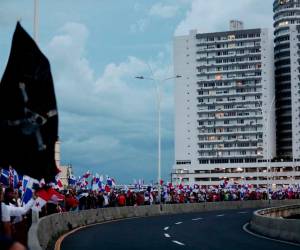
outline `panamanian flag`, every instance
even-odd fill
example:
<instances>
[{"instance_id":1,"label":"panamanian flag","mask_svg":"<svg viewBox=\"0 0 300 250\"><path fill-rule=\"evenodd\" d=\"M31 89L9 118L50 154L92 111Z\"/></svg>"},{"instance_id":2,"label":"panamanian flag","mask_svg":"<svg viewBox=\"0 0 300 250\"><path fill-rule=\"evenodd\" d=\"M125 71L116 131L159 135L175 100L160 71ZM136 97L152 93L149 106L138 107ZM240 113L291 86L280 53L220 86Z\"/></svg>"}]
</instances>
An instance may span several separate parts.
<instances>
[{"instance_id":1,"label":"panamanian flag","mask_svg":"<svg viewBox=\"0 0 300 250\"><path fill-rule=\"evenodd\" d=\"M98 186L99 181L100 177L99 179L99 174L96 173L95 177L94 175L91 182L91 188L93 191L98 190L99 190L99 184Z\"/></svg>"},{"instance_id":2,"label":"panamanian flag","mask_svg":"<svg viewBox=\"0 0 300 250\"><path fill-rule=\"evenodd\" d=\"M63 185L61 180L57 175L55 179L56 183L55 187L60 190L63 190Z\"/></svg>"},{"instance_id":3,"label":"panamanian flag","mask_svg":"<svg viewBox=\"0 0 300 250\"><path fill-rule=\"evenodd\" d=\"M4 184L5 186L9 186L9 171L5 169L3 169L1 170L0 179L0 183Z\"/></svg>"},{"instance_id":4,"label":"panamanian flag","mask_svg":"<svg viewBox=\"0 0 300 250\"><path fill-rule=\"evenodd\" d=\"M89 170L84 174L82 175L82 179L83 178L87 179L91 174Z\"/></svg>"},{"instance_id":5,"label":"panamanian flag","mask_svg":"<svg viewBox=\"0 0 300 250\"><path fill-rule=\"evenodd\" d=\"M39 181L28 176L24 176L23 178L23 182L22 189L23 189L22 202L23 204L27 204L30 199L31 199L33 195L33 191L34 185L40 186L39 185Z\"/></svg>"},{"instance_id":6,"label":"panamanian flag","mask_svg":"<svg viewBox=\"0 0 300 250\"><path fill-rule=\"evenodd\" d=\"M34 206L33 204L32 210L39 212L46 203L51 200L52 202L56 202L64 200L65 196L56 191L52 188L48 188L46 189L42 189L36 192L36 194L38 197L35 201Z\"/></svg>"},{"instance_id":7,"label":"panamanian flag","mask_svg":"<svg viewBox=\"0 0 300 250\"><path fill-rule=\"evenodd\" d=\"M76 177L74 175L70 175L68 179L68 183L71 187L72 186L76 185Z\"/></svg>"},{"instance_id":8,"label":"panamanian flag","mask_svg":"<svg viewBox=\"0 0 300 250\"><path fill-rule=\"evenodd\" d=\"M112 178L108 176L107 177L107 185L111 187L116 185L115 180Z\"/></svg>"}]
</instances>

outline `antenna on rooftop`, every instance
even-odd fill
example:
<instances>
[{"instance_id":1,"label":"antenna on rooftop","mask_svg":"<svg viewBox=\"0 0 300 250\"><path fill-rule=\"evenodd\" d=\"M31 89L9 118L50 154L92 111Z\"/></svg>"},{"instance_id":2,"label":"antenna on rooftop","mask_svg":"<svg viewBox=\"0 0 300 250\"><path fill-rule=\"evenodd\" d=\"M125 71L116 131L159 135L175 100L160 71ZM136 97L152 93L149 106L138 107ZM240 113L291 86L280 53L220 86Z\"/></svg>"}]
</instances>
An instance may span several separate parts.
<instances>
[{"instance_id":1,"label":"antenna on rooftop","mask_svg":"<svg viewBox=\"0 0 300 250\"><path fill-rule=\"evenodd\" d=\"M244 29L244 25L242 21L238 20L230 20L230 31L242 30Z\"/></svg>"}]
</instances>

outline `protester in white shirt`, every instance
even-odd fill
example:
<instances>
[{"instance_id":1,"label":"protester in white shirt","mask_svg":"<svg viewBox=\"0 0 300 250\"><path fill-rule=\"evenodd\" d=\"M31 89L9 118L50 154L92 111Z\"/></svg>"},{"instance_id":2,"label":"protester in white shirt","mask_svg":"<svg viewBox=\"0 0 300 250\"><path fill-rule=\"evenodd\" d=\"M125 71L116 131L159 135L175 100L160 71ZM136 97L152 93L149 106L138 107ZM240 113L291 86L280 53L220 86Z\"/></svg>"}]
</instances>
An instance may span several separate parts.
<instances>
[{"instance_id":1,"label":"protester in white shirt","mask_svg":"<svg viewBox=\"0 0 300 250\"><path fill-rule=\"evenodd\" d=\"M11 204L5 204L3 201L3 189L1 185L0 187L0 192L1 212L1 217L2 227L3 233L5 236L10 238L12 234L11 229L11 217L14 216L18 217L19 216L25 215L30 209L33 205L34 204L34 200L32 199L25 205L21 207L17 207Z\"/></svg>"},{"instance_id":2,"label":"protester in white shirt","mask_svg":"<svg viewBox=\"0 0 300 250\"><path fill-rule=\"evenodd\" d=\"M104 197L104 207L108 207L109 205L109 199L107 194L105 192Z\"/></svg>"},{"instance_id":3,"label":"protester in white shirt","mask_svg":"<svg viewBox=\"0 0 300 250\"><path fill-rule=\"evenodd\" d=\"M19 207L13 204L14 202L15 194L13 189L11 188L6 188L5 193L4 199L7 207L9 211L9 214L10 216L19 217L26 214L31 208L33 206L34 202L34 201L35 200L31 199L24 205Z\"/></svg>"},{"instance_id":4,"label":"protester in white shirt","mask_svg":"<svg viewBox=\"0 0 300 250\"><path fill-rule=\"evenodd\" d=\"M33 204L33 201L28 202L28 205L25 207L21 207L18 209L13 208L13 209L9 206L3 203L3 188L1 184L0 185L0 215L1 213L0 220L0 243L1 249L8 250L26 250L26 247L20 243L11 238L11 216L22 214L26 213L30 208Z\"/></svg>"},{"instance_id":5,"label":"protester in white shirt","mask_svg":"<svg viewBox=\"0 0 300 250\"><path fill-rule=\"evenodd\" d=\"M2 214L1 212L2 218L2 220L1 221L5 223L8 222L10 222L10 212L7 206L8 205L5 205L2 201L1 204L1 208Z\"/></svg>"},{"instance_id":6,"label":"protester in white shirt","mask_svg":"<svg viewBox=\"0 0 300 250\"><path fill-rule=\"evenodd\" d=\"M2 202L3 200L3 188L1 184L0 186L0 195L1 213L0 230L0 234L2 234L6 236L10 236L11 234L10 214L8 207Z\"/></svg>"}]
</instances>

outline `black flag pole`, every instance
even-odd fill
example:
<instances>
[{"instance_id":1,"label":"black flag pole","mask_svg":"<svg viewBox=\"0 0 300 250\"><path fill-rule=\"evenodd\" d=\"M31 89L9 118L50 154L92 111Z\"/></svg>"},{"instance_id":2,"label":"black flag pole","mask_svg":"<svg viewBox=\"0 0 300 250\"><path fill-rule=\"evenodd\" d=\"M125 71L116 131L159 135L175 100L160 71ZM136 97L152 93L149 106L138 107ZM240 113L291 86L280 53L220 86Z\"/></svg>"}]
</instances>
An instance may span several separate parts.
<instances>
[{"instance_id":1,"label":"black flag pole","mask_svg":"<svg viewBox=\"0 0 300 250\"><path fill-rule=\"evenodd\" d=\"M7 168L10 166L17 170L20 174L25 174L37 179L43 178L47 181L54 180L55 176L58 172L55 160L55 144L58 138L58 115L54 88L49 61L40 50L35 42L18 22L13 36L10 54L8 62L0 84L0 167Z\"/></svg>"}]
</instances>

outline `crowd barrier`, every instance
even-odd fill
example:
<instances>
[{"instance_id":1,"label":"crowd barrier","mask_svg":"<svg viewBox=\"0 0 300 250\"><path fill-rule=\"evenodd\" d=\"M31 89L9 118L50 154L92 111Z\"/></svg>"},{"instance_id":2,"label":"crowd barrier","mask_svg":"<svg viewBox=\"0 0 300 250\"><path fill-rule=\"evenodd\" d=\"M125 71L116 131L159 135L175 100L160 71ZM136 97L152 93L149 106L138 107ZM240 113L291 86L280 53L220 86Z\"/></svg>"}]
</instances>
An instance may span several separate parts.
<instances>
[{"instance_id":1,"label":"crowd barrier","mask_svg":"<svg viewBox=\"0 0 300 250\"><path fill-rule=\"evenodd\" d=\"M265 236L276 239L298 243L300 243L300 219L284 219L294 215L300 215L300 205L298 201L298 204L294 205L285 206L268 208L259 210L254 212L253 216L250 222L250 229L253 231Z\"/></svg>"},{"instance_id":2,"label":"crowd barrier","mask_svg":"<svg viewBox=\"0 0 300 250\"><path fill-rule=\"evenodd\" d=\"M50 246L53 246L56 239L63 234L71 230L79 227L107 221L129 218L153 216L184 213L203 212L221 210L228 210L252 208L262 208L279 206L296 204L300 205L300 200L256 200L252 201L237 201L215 202L192 203L188 204L168 204L145 206L117 207L103 208L53 214L39 219L35 216L33 216L33 221L28 236L28 245L31 250L39 250L46 249Z\"/></svg>"}]
</instances>

